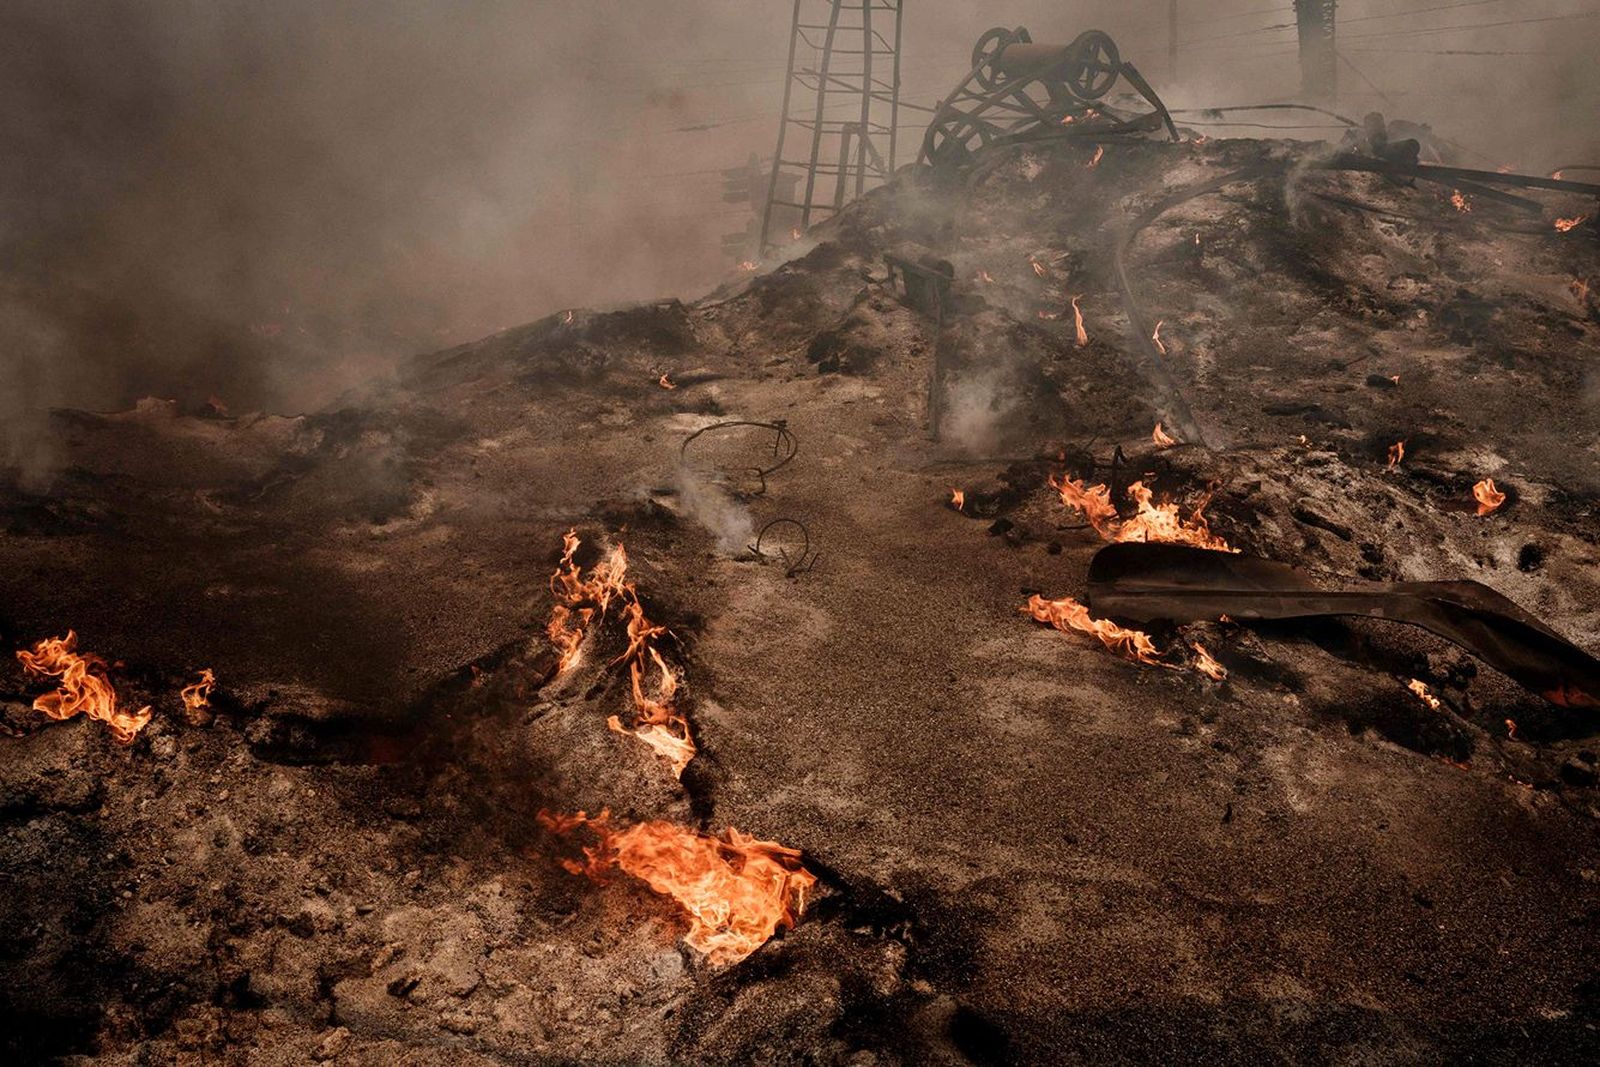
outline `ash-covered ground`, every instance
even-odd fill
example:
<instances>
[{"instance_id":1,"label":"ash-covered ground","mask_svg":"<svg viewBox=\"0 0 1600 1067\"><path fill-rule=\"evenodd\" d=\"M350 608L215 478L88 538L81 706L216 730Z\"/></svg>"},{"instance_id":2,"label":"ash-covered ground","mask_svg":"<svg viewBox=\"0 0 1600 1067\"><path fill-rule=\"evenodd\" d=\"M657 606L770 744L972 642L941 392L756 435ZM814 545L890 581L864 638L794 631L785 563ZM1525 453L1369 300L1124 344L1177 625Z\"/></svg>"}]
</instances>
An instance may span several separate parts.
<instances>
[{"instance_id":1,"label":"ash-covered ground","mask_svg":"<svg viewBox=\"0 0 1600 1067\"><path fill-rule=\"evenodd\" d=\"M1600 246L1592 220L1564 233L1489 201L1458 212L1445 190L1293 165L1316 150L1272 141L1114 144L1096 167L1086 143L1002 149L960 178L904 177L811 235L806 254L693 302L568 312L409 363L402 377L314 415L225 415L151 400L126 413L57 412L58 472L0 490L1 871L0 987L14 1061L307 1063L784 1062L871 1064L1087 1061L1590 1062L1600 1048L1599 815L1593 715L1556 709L1445 642L1408 627L1349 621L1154 628L1152 640L1180 669L1198 639L1229 669L1227 681L1126 661L1087 637L1039 626L1021 610L1030 595L1077 596L1099 540L1047 479L1135 477L1187 510L1212 486L1210 529L1243 551L1314 569L1386 580L1479 579L1591 651L1600 651L1600 288ZM798 923L737 964L713 967L683 942L683 910L627 876L597 883L561 868L576 843L541 827L536 813L605 809L617 820L739 830L798 849L819 883ZM585 568L617 542L673 666L698 752L679 781L649 748L605 724L630 706L621 614L595 622L579 664L558 675L546 630L563 533L575 527ZM70 628L107 660L123 701L155 715L130 747L83 717L51 723L29 705L42 690L8 654ZM940 333L888 285L884 252L937 255L955 266L938 441L930 435L929 382ZM1137 234L1124 261L1140 310L1131 326L1113 266L1129 221L1179 191L1264 162L1262 173L1174 205ZM177 695L202 667L217 672L213 722L191 726ZM1206 443L1151 444L1180 396ZM772 474L774 431L748 425L689 435L720 421L783 422L799 451ZM1508 500L1480 517L1471 487L1491 476ZM1166 356L1150 355L1140 316L1159 321ZM1407 688L1416 678L1443 702L1432 709Z\"/></svg>"}]
</instances>

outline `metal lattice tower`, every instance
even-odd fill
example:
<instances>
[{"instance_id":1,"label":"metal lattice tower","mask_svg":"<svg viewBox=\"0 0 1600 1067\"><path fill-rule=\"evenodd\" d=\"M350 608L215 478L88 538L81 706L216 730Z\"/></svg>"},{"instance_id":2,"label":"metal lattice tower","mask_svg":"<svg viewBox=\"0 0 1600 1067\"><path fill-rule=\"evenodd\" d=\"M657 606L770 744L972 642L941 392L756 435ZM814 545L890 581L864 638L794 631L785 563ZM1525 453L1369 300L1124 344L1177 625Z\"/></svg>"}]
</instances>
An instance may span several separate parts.
<instances>
[{"instance_id":1,"label":"metal lattice tower","mask_svg":"<svg viewBox=\"0 0 1600 1067\"><path fill-rule=\"evenodd\" d=\"M1299 53L1302 75L1302 94L1308 101L1326 104L1334 103L1337 86L1337 56L1335 44L1335 16L1336 0L1294 0L1294 8L1297 18Z\"/></svg>"},{"instance_id":2,"label":"metal lattice tower","mask_svg":"<svg viewBox=\"0 0 1600 1067\"><path fill-rule=\"evenodd\" d=\"M860 196L870 182L887 181L895 168L900 76L899 60L902 0L795 0L782 114L762 218L760 245L763 252L773 244L773 234L805 229L842 209L847 200Z\"/></svg>"}]
</instances>

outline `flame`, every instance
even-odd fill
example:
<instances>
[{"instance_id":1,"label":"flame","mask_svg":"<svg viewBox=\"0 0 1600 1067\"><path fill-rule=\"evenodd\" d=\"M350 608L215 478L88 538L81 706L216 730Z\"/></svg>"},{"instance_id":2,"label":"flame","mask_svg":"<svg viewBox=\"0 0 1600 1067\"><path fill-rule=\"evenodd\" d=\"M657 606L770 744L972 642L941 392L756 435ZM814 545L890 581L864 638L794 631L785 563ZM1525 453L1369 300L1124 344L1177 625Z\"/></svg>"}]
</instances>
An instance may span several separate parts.
<instances>
[{"instance_id":1,"label":"flame","mask_svg":"<svg viewBox=\"0 0 1600 1067\"><path fill-rule=\"evenodd\" d=\"M206 399L206 406L216 415L220 417L227 417L230 413L228 405L219 396L211 395Z\"/></svg>"},{"instance_id":2,"label":"flame","mask_svg":"<svg viewBox=\"0 0 1600 1067\"><path fill-rule=\"evenodd\" d=\"M1488 478L1478 482L1473 486L1472 493L1477 503L1477 515L1485 516L1495 511L1504 503L1506 496L1503 492L1498 491L1492 478Z\"/></svg>"},{"instance_id":3,"label":"flame","mask_svg":"<svg viewBox=\"0 0 1600 1067\"><path fill-rule=\"evenodd\" d=\"M979 269L976 274L976 279L985 284L989 284L993 282L992 276L985 270Z\"/></svg>"},{"instance_id":4,"label":"flame","mask_svg":"<svg viewBox=\"0 0 1600 1067\"><path fill-rule=\"evenodd\" d=\"M665 390L675 390L678 386L670 380L669 374L664 372L661 375L657 383L659 387Z\"/></svg>"},{"instance_id":5,"label":"flame","mask_svg":"<svg viewBox=\"0 0 1600 1067\"><path fill-rule=\"evenodd\" d=\"M1203 645L1197 641L1193 643L1193 648L1198 657L1194 665L1195 669L1215 681L1221 682L1227 678L1228 672L1219 662L1212 657Z\"/></svg>"},{"instance_id":6,"label":"flame","mask_svg":"<svg viewBox=\"0 0 1600 1067\"><path fill-rule=\"evenodd\" d=\"M1401 440L1388 447L1388 457L1386 469L1391 470L1396 469L1403 460L1405 453L1405 441Z\"/></svg>"},{"instance_id":7,"label":"flame","mask_svg":"<svg viewBox=\"0 0 1600 1067\"><path fill-rule=\"evenodd\" d=\"M1041 309L1036 312L1038 318L1045 321L1056 321L1061 317L1059 312Z\"/></svg>"},{"instance_id":8,"label":"flame","mask_svg":"<svg viewBox=\"0 0 1600 1067\"><path fill-rule=\"evenodd\" d=\"M1549 177L1555 180L1562 180L1563 172L1562 170L1556 170L1549 175Z\"/></svg>"},{"instance_id":9,"label":"flame","mask_svg":"<svg viewBox=\"0 0 1600 1067\"><path fill-rule=\"evenodd\" d=\"M1201 134L1193 139L1192 143L1196 145L1204 145L1208 140L1208 135Z\"/></svg>"},{"instance_id":10,"label":"flame","mask_svg":"<svg viewBox=\"0 0 1600 1067\"><path fill-rule=\"evenodd\" d=\"M1506 718L1504 721L1508 731L1507 735L1510 740L1518 740L1518 726L1514 719Z\"/></svg>"},{"instance_id":11,"label":"flame","mask_svg":"<svg viewBox=\"0 0 1600 1067\"><path fill-rule=\"evenodd\" d=\"M1452 190L1450 201L1457 211L1463 213L1470 213L1472 210L1471 201L1458 190Z\"/></svg>"},{"instance_id":12,"label":"flame","mask_svg":"<svg viewBox=\"0 0 1600 1067\"><path fill-rule=\"evenodd\" d=\"M1396 385L1399 385L1401 380L1401 374L1395 374L1390 376L1389 375L1389 380Z\"/></svg>"},{"instance_id":13,"label":"flame","mask_svg":"<svg viewBox=\"0 0 1600 1067\"><path fill-rule=\"evenodd\" d=\"M1028 258L1030 266L1037 276L1042 278L1047 276L1048 272L1048 268L1031 254Z\"/></svg>"},{"instance_id":14,"label":"flame","mask_svg":"<svg viewBox=\"0 0 1600 1067\"><path fill-rule=\"evenodd\" d=\"M802 236L802 230L798 225L791 228L790 234L791 240L800 240Z\"/></svg>"},{"instance_id":15,"label":"flame","mask_svg":"<svg viewBox=\"0 0 1600 1067\"><path fill-rule=\"evenodd\" d=\"M1590 286L1587 278L1574 278L1568 285L1569 290L1573 293L1574 297L1581 303L1586 301L1589 293Z\"/></svg>"},{"instance_id":16,"label":"flame","mask_svg":"<svg viewBox=\"0 0 1600 1067\"><path fill-rule=\"evenodd\" d=\"M1095 636L1109 649L1143 664L1165 666L1157 659L1158 653L1148 635L1143 632L1124 628L1108 620L1091 619L1087 608L1070 597L1064 597L1057 600L1047 600L1035 593L1022 610L1032 615L1034 619L1064 632L1075 630Z\"/></svg>"},{"instance_id":17,"label":"flame","mask_svg":"<svg viewBox=\"0 0 1600 1067\"><path fill-rule=\"evenodd\" d=\"M130 744L151 718L152 711L149 705L133 712L118 708L115 690L106 676L106 664L99 656L76 653L77 639L76 632L70 629L64 637L42 639L30 650L17 651L16 655L26 674L32 677L60 679L57 691L37 697L32 706L53 720L65 720L81 712L90 718L105 722L117 744Z\"/></svg>"},{"instance_id":18,"label":"flame","mask_svg":"<svg viewBox=\"0 0 1600 1067\"><path fill-rule=\"evenodd\" d=\"M210 695L216 681L214 672L209 668L201 669L198 679L192 684L184 687L179 691L184 707L185 719L192 725L203 725L210 721L212 717L210 710Z\"/></svg>"},{"instance_id":19,"label":"flame","mask_svg":"<svg viewBox=\"0 0 1600 1067\"><path fill-rule=\"evenodd\" d=\"M1194 236L1193 242L1198 248L1201 244L1201 235L1197 232Z\"/></svg>"},{"instance_id":20,"label":"flame","mask_svg":"<svg viewBox=\"0 0 1600 1067\"><path fill-rule=\"evenodd\" d=\"M1049 484L1058 491L1064 505L1079 510L1102 538L1110 542L1144 541L1182 543L1217 551L1236 551L1222 538L1211 533L1203 512L1209 501L1209 493L1195 508L1188 519L1181 518L1177 504L1154 504L1152 492L1140 480L1129 485L1126 496L1137 505L1136 515L1125 521L1119 521L1108 487L1102 484L1087 488L1081 482L1065 477L1059 483L1052 479Z\"/></svg>"},{"instance_id":21,"label":"flame","mask_svg":"<svg viewBox=\"0 0 1600 1067\"><path fill-rule=\"evenodd\" d=\"M743 260L738 265L738 269L742 271L753 272L759 269L759 263L752 260Z\"/></svg>"},{"instance_id":22,"label":"flame","mask_svg":"<svg viewBox=\"0 0 1600 1067\"><path fill-rule=\"evenodd\" d=\"M1093 157L1086 166L1092 168L1098 166L1104 154L1104 150L1103 145L1097 145Z\"/></svg>"},{"instance_id":23,"label":"flame","mask_svg":"<svg viewBox=\"0 0 1600 1067\"><path fill-rule=\"evenodd\" d=\"M581 543L574 529L563 534L563 555L550 581L551 590L557 600L546 628L547 635L559 656L557 674L564 672L577 662L587 628L596 615L603 616L612 599L623 592L626 569L626 552L620 543L585 576L573 558Z\"/></svg>"},{"instance_id":24,"label":"flame","mask_svg":"<svg viewBox=\"0 0 1600 1067\"><path fill-rule=\"evenodd\" d=\"M600 836L597 845L583 847L584 861L562 860L565 869L598 880L614 867L645 882L655 893L672 898L688 915L690 927L684 941L716 966L740 962L771 938L779 927L792 927L803 912L806 894L818 881L801 863L800 851L757 839L729 826L721 838L658 820L640 823L619 830L612 828L608 811L590 819L581 811L572 817L539 812L539 822L554 832L565 834L585 825Z\"/></svg>"},{"instance_id":25,"label":"flame","mask_svg":"<svg viewBox=\"0 0 1600 1067\"><path fill-rule=\"evenodd\" d=\"M1174 445L1178 442L1163 430L1162 424L1159 420L1155 425L1151 437L1152 441L1155 446L1159 448L1166 448Z\"/></svg>"},{"instance_id":26,"label":"flame","mask_svg":"<svg viewBox=\"0 0 1600 1067\"><path fill-rule=\"evenodd\" d=\"M1070 301L1072 312L1073 310L1077 347L1085 347L1088 343L1088 336L1085 330L1083 316L1078 302L1079 296L1073 296Z\"/></svg>"},{"instance_id":27,"label":"flame","mask_svg":"<svg viewBox=\"0 0 1600 1067\"><path fill-rule=\"evenodd\" d=\"M1166 356L1167 350L1160 336L1160 331L1164 320L1158 320L1152 333L1151 338L1161 355Z\"/></svg>"},{"instance_id":28,"label":"flame","mask_svg":"<svg viewBox=\"0 0 1600 1067\"><path fill-rule=\"evenodd\" d=\"M1553 225L1556 231L1564 233L1573 229L1585 221L1588 217L1586 214L1568 218L1556 218Z\"/></svg>"},{"instance_id":29,"label":"flame","mask_svg":"<svg viewBox=\"0 0 1600 1067\"><path fill-rule=\"evenodd\" d=\"M679 687L677 678L657 650L652 647L647 652L661 675L655 697L646 696L643 690L644 669L637 660L629 666L636 721L631 728L623 726L619 717L615 715L608 717L608 728L617 733L632 735L643 741L669 762L677 779L697 753L687 720L671 703Z\"/></svg>"},{"instance_id":30,"label":"flame","mask_svg":"<svg viewBox=\"0 0 1600 1067\"><path fill-rule=\"evenodd\" d=\"M1439 711L1442 707L1442 702L1431 692L1426 684L1416 679L1411 679L1408 683L1407 688L1432 710Z\"/></svg>"},{"instance_id":31,"label":"flame","mask_svg":"<svg viewBox=\"0 0 1600 1067\"><path fill-rule=\"evenodd\" d=\"M952 488L950 503L954 509L960 511L964 509L965 495L963 490Z\"/></svg>"},{"instance_id":32,"label":"flame","mask_svg":"<svg viewBox=\"0 0 1600 1067\"><path fill-rule=\"evenodd\" d=\"M570 325L573 321L574 317L574 313L571 309L564 312L563 325Z\"/></svg>"}]
</instances>

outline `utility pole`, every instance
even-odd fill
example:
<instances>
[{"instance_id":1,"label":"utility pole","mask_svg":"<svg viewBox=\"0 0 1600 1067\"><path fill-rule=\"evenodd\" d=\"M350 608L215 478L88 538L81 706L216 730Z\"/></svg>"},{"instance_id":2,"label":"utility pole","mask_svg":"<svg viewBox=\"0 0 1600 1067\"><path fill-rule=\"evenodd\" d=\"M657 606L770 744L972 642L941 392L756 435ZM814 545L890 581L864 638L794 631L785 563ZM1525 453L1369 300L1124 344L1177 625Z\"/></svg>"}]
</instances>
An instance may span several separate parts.
<instances>
[{"instance_id":1,"label":"utility pole","mask_svg":"<svg viewBox=\"0 0 1600 1067\"><path fill-rule=\"evenodd\" d=\"M1175 81L1177 76L1178 22L1178 0L1169 0L1168 37L1168 67L1167 76L1170 81Z\"/></svg>"},{"instance_id":2,"label":"utility pole","mask_svg":"<svg viewBox=\"0 0 1600 1067\"><path fill-rule=\"evenodd\" d=\"M1302 81L1302 95L1307 102L1331 106L1335 102L1337 89L1337 56L1335 42L1335 16L1336 0L1294 0L1293 6L1296 13Z\"/></svg>"}]
</instances>

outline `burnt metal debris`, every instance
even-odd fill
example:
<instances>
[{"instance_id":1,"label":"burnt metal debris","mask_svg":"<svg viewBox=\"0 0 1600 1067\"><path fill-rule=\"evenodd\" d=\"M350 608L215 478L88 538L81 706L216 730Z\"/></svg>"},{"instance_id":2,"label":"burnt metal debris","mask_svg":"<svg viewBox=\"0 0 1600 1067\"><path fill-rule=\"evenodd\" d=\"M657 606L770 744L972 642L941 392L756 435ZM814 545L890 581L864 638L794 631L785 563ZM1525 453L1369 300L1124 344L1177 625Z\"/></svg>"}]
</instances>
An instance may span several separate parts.
<instances>
[{"instance_id":1,"label":"burnt metal debris","mask_svg":"<svg viewBox=\"0 0 1600 1067\"><path fill-rule=\"evenodd\" d=\"M903 302L923 314L938 321L943 321L955 273L953 265L949 261L929 256L922 256L915 260L887 252L884 257L889 273L889 282Z\"/></svg>"},{"instance_id":2,"label":"burnt metal debris","mask_svg":"<svg viewBox=\"0 0 1600 1067\"><path fill-rule=\"evenodd\" d=\"M1416 625L1452 642L1557 706L1575 709L1600 709L1600 662L1500 594L1476 581L1380 583L1332 575L1320 581L1286 564L1260 558L1163 543L1121 543L1103 547L1091 561L1085 597L1097 613L1141 623L1162 620L1178 623L1215 620L1224 615L1236 621L1293 619L1323 616L1359 616ZM1577 724L1590 733L1600 731L1599 720Z\"/></svg>"},{"instance_id":3,"label":"burnt metal debris","mask_svg":"<svg viewBox=\"0 0 1600 1067\"><path fill-rule=\"evenodd\" d=\"M749 548L758 558L765 559L766 555L763 550L764 543L772 531L781 528L797 530L801 541L796 555L791 556L789 549L782 544L777 545L778 554L785 564L785 577L793 578L812 569L820 555L812 550L809 528L803 523L790 517L781 517L772 520L762 526Z\"/></svg>"},{"instance_id":4,"label":"burnt metal debris","mask_svg":"<svg viewBox=\"0 0 1600 1067\"><path fill-rule=\"evenodd\" d=\"M971 71L940 103L925 135L918 162L940 166L961 166L981 148L1080 123L1084 137L1114 137L1122 134L1155 132L1164 126L1173 141L1180 139L1169 114L1156 92L1131 63L1124 61L1110 35L1098 30L1089 30L1067 44L1036 44L1026 29L996 27L983 34L973 47ZM1143 115L1122 116L1099 104L1120 78L1125 80L1155 109Z\"/></svg>"},{"instance_id":5,"label":"burnt metal debris","mask_svg":"<svg viewBox=\"0 0 1600 1067\"><path fill-rule=\"evenodd\" d=\"M755 476L761 484L755 495L765 494L767 487L766 478L788 464L798 452L798 443L792 432L788 429L786 420L767 421L743 420L726 420L707 425L687 436L680 446L680 461L685 460L690 445L704 434L736 428L747 427L772 430L775 434L772 446L772 457L776 462L766 466L741 468Z\"/></svg>"}]
</instances>

